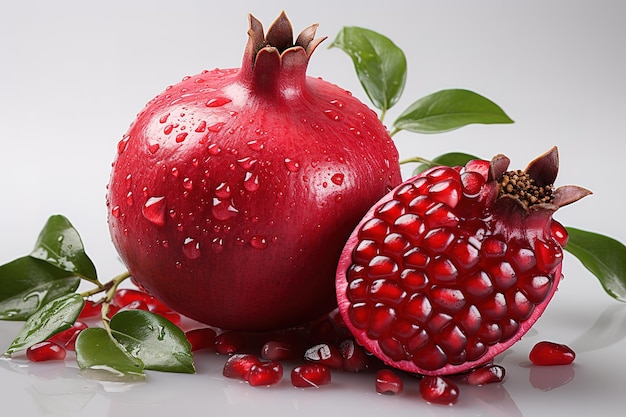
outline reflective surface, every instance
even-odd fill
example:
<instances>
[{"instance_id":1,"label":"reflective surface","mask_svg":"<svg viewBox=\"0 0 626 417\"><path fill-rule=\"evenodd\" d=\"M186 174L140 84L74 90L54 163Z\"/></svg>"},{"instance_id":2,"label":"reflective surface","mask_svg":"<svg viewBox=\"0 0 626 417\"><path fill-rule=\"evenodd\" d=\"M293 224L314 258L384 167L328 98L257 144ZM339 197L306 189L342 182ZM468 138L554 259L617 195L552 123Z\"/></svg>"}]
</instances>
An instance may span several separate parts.
<instances>
[{"instance_id":1,"label":"reflective surface","mask_svg":"<svg viewBox=\"0 0 626 417\"><path fill-rule=\"evenodd\" d=\"M52 2L34 1L6 4L0 16L0 168L0 264L28 253L47 217L58 212L67 216L78 230L103 282L123 271L108 235L104 195L117 142L144 104L170 84L204 69L239 67L246 39L247 13L251 12L267 27L283 8L297 31L318 21L318 35L330 37L314 54L308 72L338 84L367 102L349 58L339 50L326 48L342 26L355 25L377 30L393 39L406 53L409 71L403 98L386 116L387 125L416 99L444 88L469 88L497 102L516 122L512 125L471 126L441 135L416 135L402 132L393 137L403 158L418 156L430 158L449 151L467 152L488 158L499 152L509 155L512 167L523 168L529 160L558 144L561 160L558 185L575 183L592 190L595 194L556 213L563 224L608 234L626 243L626 224L623 219L624 194L621 185L626 98L625 2L566 0L512 2L451 0L446 2L390 0L377 2L323 0L297 3L274 0L223 2L217 12L213 2L152 0L93 2L62 0ZM196 376L149 372L146 382L121 384L87 378L78 371L72 354L63 362L30 364L25 358L0 359L0 405L21 417L58 416L169 417L173 415L396 416L622 416L626 407L626 305L611 299L589 272L567 253L562 284L552 303L530 333L496 360L508 371L503 384L475 387L462 385L458 403L452 407L427 404L420 398L415 380L407 376L403 395L382 397L374 392L374 375L334 373L331 385L309 390L292 388L287 377L278 387L256 388L220 376L225 358L206 351L196 354ZM538 368L528 364L528 352L541 339L565 343L578 354L572 366ZM5 351L22 324L0 321L0 351ZM408 164L403 171L408 177L413 167Z\"/></svg>"}]
</instances>

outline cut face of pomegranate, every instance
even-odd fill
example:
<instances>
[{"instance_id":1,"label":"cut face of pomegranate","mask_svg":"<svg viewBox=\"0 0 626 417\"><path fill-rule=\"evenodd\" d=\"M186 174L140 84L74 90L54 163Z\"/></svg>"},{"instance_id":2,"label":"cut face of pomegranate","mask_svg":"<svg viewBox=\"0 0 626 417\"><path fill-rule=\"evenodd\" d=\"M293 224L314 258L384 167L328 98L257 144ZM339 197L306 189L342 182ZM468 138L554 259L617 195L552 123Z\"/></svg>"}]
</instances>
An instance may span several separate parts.
<instances>
[{"instance_id":1,"label":"cut face of pomegranate","mask_svg":"<svg viewBox=\"0 0 626 417\"><path fill-rule=\"evenodd\" d=\"M310 26L294 39L290 22L283 13L266 31L258 20L250 16L249 38L240 68L206 70L169 87L146 105L119 143L108 187L108 221L113 242L136 283L175 311L193 319L222 329L251 331L281 329L310 322L336 307L333 279L341 250L352 229L371 205L401 181L398 152L377 114L345 90L325 80L305 75L310 57L323 38L315 38L317 25Z\"/></svg>"},{"instance_id":2,"label":"cut face of pomegranate","mask_svg":"<svg viewBox=\"0 0 626 417\"><path fill-rule=\"evenodd\" d=\"M587 195L588 191L577 186L553 187L558 167L558 151L554 148L530 164L525 171L506 171L509 159L499 154L491 161L471 161L464 167L435 167L399 185L371 208L348 240L338 267L336 285L340 314L358 342L389 365L412 372L430 375L459 373L486 363L520 339L544 311L561 278L562 242L566 241L566 230L551 218L557 209Z\"/></svg>"}]
</instances>

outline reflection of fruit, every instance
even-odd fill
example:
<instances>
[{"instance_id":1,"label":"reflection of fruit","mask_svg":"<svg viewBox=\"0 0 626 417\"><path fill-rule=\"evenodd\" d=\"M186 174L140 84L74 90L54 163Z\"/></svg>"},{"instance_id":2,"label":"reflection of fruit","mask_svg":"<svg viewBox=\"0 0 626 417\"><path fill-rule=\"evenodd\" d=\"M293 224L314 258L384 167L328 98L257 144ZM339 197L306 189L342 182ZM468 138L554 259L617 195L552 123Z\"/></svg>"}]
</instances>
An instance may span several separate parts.
<instances>
[{"instance_id":1,"label":"reflection of fruit","mask_svg":"<svg viewBox=\"0 0 626 417\"><path fill-rule=\"evenodd\" d=\"M530 361L535 365L545 366L558 365L566 365L572 363L575 358L575 352L569 347L565 345L547 341L541 341L534 345L529 355Z\"/></svg>"},{"instance_id":2,"label":"reflection of fruit","mask_svg":"<svg viewBox=\"0 0 626 417\"><path fill-rule=\"evenodd\" d=\"M306 29L294 41L290 23L283 13L265 34L260 22L251 17L248 42L240 69L217 69L192 76L170 87L149 102L120 141L109 184L107 200L111 238L135 282L176 311L207 324L226 329L265 330L288 327L312 320L336 307L333 281L336 265L345 240L369 206L401 181L397 149L375 113L343 89L305 73L309 58L322 39L314 39L316 24Z\"/></svg>"},{"instance_id":3,"label":"reflection of fruit","mask_svg":"<svg viewBox=\"0 0 626 417\"><path fill-rule=\"evenodd\" d=\"M471 161L464 167L435 167L401 184L372 207L351 236L343 252L337 274L337 293L341 315L357 340L387 364L412 372L434 375L458 373L488 362L521 338L543 312L556 289L561 277L562 248L567 242L567 229L551 218L556 209L588 195L588 191L576 186L552 187L558 171L558 152L554 148L530 164L525 171L507 171L509 159L500 154L489 161Z\"/></svg>"}]
</instances>

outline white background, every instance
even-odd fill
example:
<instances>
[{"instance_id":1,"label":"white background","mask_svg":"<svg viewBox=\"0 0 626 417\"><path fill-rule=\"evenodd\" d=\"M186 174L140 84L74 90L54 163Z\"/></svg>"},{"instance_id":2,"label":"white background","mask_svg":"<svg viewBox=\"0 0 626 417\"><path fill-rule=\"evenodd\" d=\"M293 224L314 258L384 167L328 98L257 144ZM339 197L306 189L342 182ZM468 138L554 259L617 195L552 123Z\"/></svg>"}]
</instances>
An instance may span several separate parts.
<instances>
[{"instance_id":1,"label":"white background","mask_svg":"<svg viewBox=\"0 0 626 417\"><path fill-rule=\"evenodd\" d=\"M340 85L366 101L348 56L338 49L326 49L342 26L362 26L385 34L406 52L409 71L404 97L387 115L387 124L415 99L444 88L467 88L493 99L516 121L513 125L471 126L442 135L397 134L395 140L403 158L417 155L429 158L448 151L462 151L486 157L505 152L519 168L555 144L560 148L561 168L558 184L576 183L592 190L594 195L556 214L564 224L604 233L626 242L622 175L626 105L626 1L588 1L461 1L387 0L382 2L319 0L314 2L244 1L152 1L109 0L105 2L56 0L3 2L0 17L0 226L0 264L29 252L49 214L64 213L77 228L103 279L123 271L108 236L104 195L117 142L144 104L167 86L205 69L239 67L246 39L247 13L252 13L268 27L281 10L285 10L297 32L315 21L320 24L318 35L330 37L314 54L308 73ZM605 295L596 280L568 255L562 288L532 335L515 347L509 357L509 380L504 385L517 407L506 411L513 415L537 415L541 403L556 407L568 416L626 407L621 391L611 385L624 383L626 316L623 306ZM580 348L575 379L557 389L542 393L528 383L529 370L519 365L535 341L558 336ZM31 404L34 397L28 390L34 377L8 371L0 367L0 402ZM157 376L154 383L140 389L147 406L174 382L191 386L201 377ZM247 387L236 387L234 395L243 395L252 409L295 394L287 388L265 397ZM116 403L115 395L99 395L84 407L93 415L105 415L113 409L118 416L130 411ZM493 415L467 399L456 409L424 407L433 415ZM360 397L358 383L333 394L312 393L321 402ZM3 350L17 327L1 323ZM308 414L287 398L286 415ZM394 401L395 406L425 407L419 399ZM217 407L232 407L231 391L224 390L228 401L216 400ZM362 415L377 410L379 397L371 399ZM30 405L23 412L46 415L40 405ZM314 411L320 404L297 394ZM157 407L151 415L161 415Z\"/></svg>"}]
</instances>

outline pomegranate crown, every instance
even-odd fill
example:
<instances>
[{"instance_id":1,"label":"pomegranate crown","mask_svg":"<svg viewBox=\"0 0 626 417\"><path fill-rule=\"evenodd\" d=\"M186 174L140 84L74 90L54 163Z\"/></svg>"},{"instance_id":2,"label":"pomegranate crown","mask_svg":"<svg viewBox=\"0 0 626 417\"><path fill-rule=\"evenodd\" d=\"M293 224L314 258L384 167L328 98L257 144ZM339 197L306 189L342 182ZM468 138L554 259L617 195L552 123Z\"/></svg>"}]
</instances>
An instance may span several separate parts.
<instances>
[{"instance_id":1,"label":"pomegranate crown","mask_svg":"<svg viewBox=\"0 0 626 417\"><path fill-rule=\"evenodd\" d=\"M558 174L559 162L558 148L555 146L529 163L525 170L507 171L510 162L509 158L501 154L495 156L491 161L489 179L498 189L497 193L499 204L513 205L525 211L530 211L542 209L553 212L566 205L573 203L590 194L591 191L576 185L565 185L554 189L554 183Z\"/></svg>"}]
</instances>

